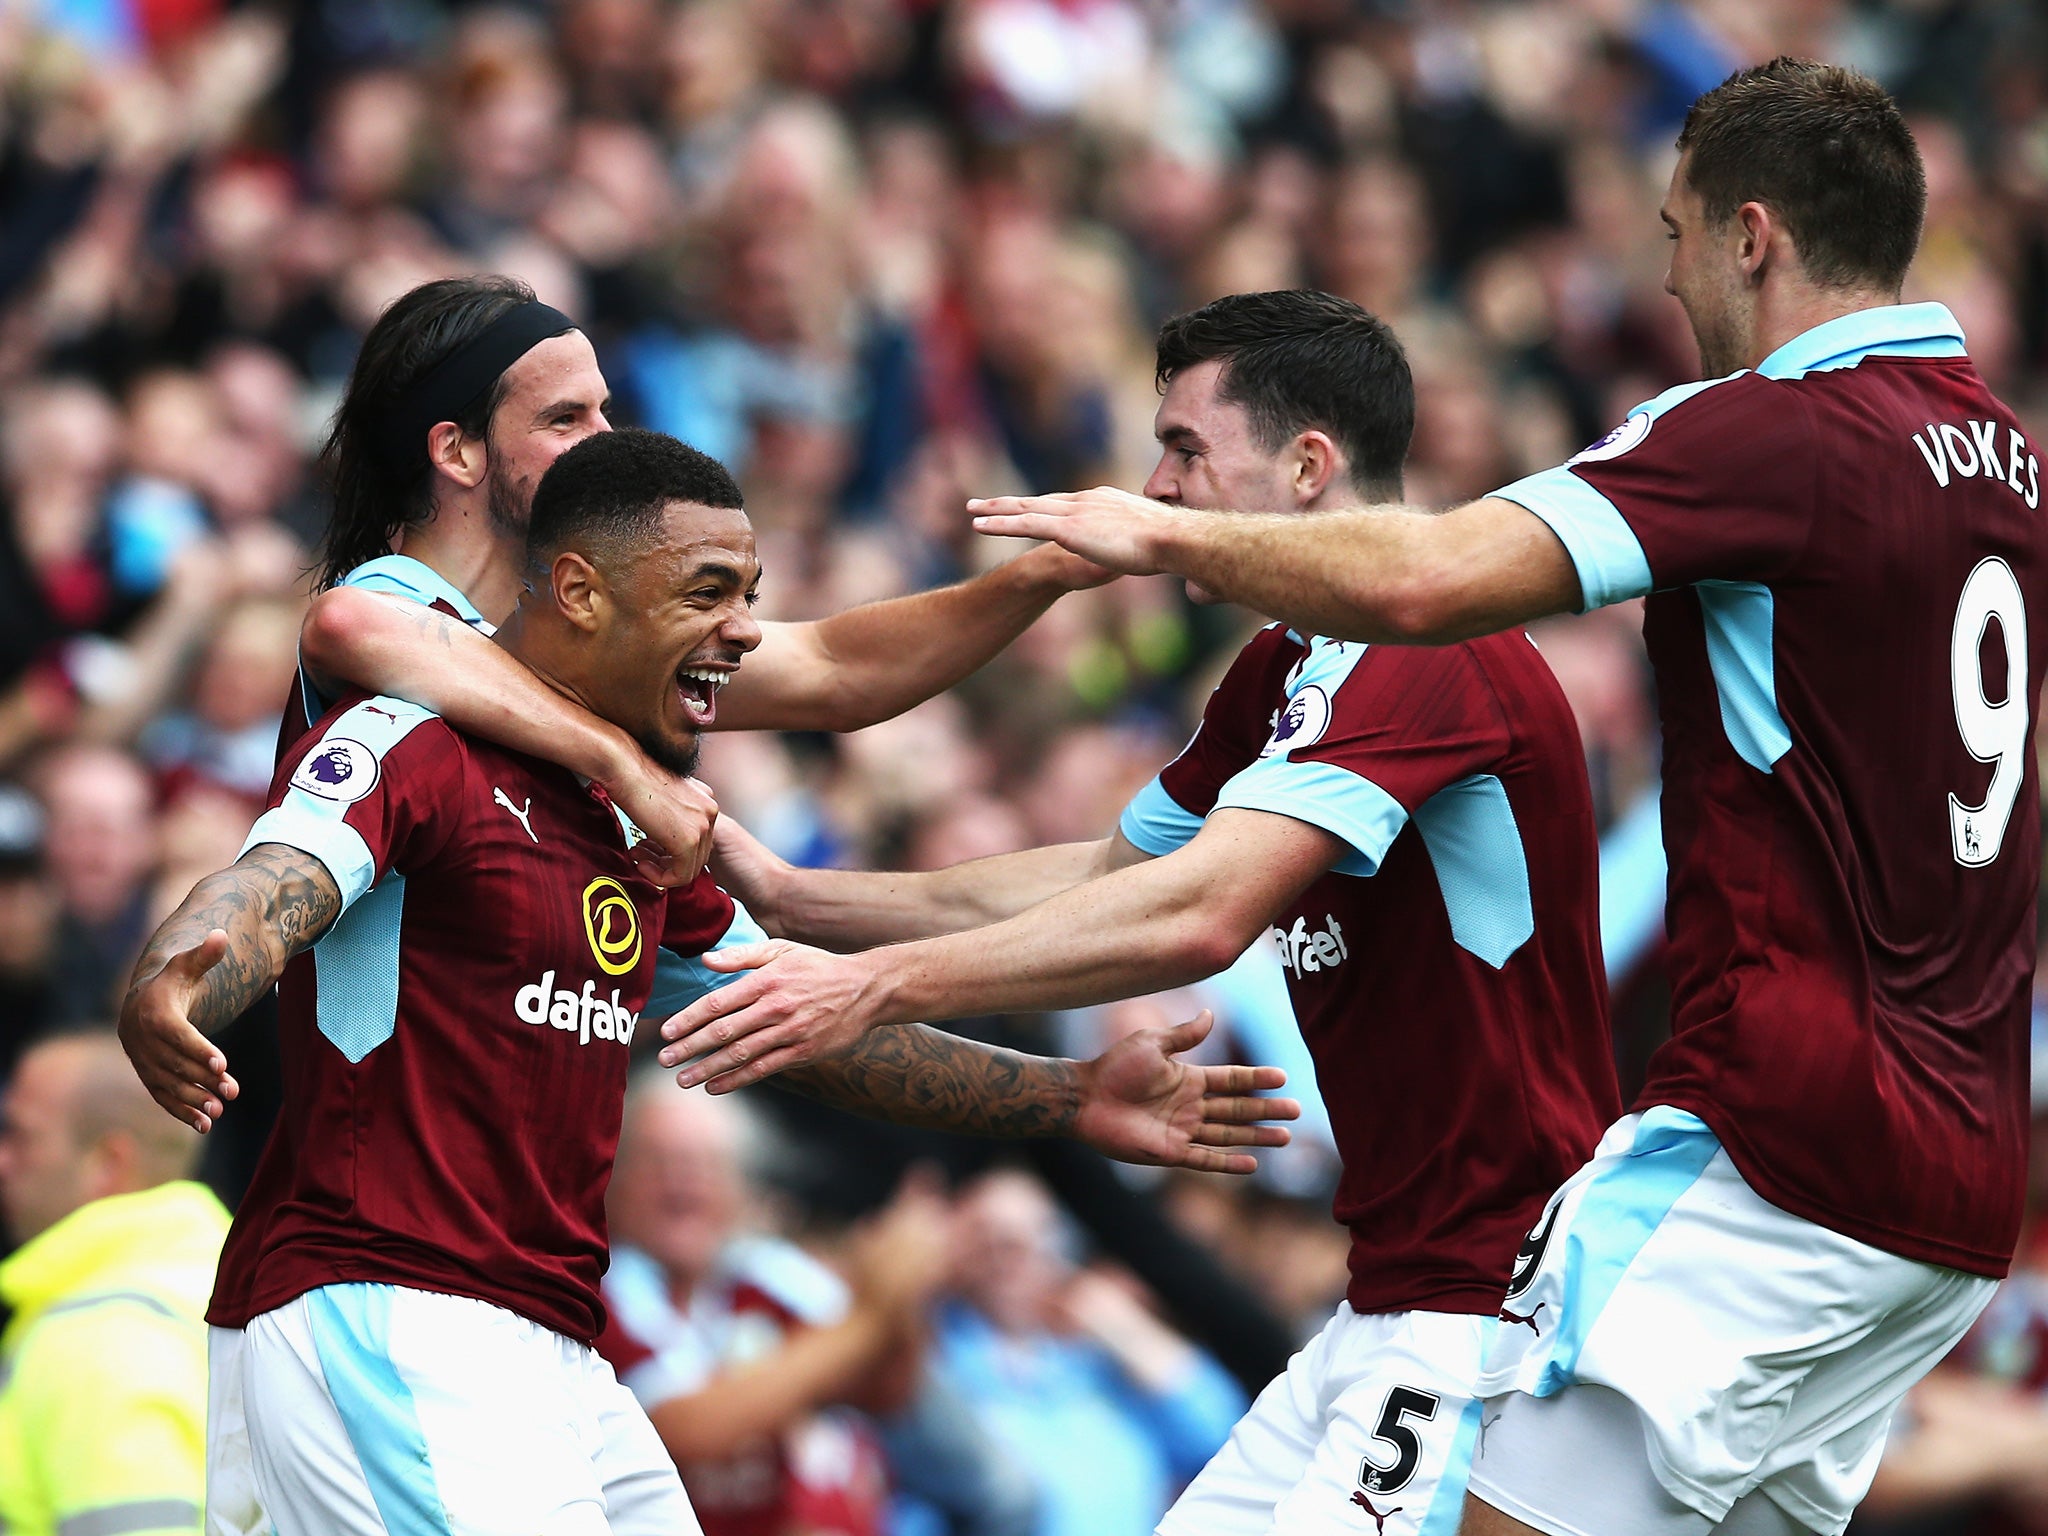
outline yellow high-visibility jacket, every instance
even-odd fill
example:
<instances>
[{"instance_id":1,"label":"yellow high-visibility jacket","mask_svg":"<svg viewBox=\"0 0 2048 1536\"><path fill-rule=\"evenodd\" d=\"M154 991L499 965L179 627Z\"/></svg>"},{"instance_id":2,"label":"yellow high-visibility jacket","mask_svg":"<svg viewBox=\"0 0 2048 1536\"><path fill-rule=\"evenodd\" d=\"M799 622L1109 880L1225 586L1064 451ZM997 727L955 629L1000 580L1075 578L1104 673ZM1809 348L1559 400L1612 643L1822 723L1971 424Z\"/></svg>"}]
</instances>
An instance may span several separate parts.
<instances>
[{"instance_id":1,"label":"yellow high-visibility jacket","mask_svg":"<svg viewBox=\"0 0 2048 1536\"><path fill-rule=\"evenodd\" d=\"M90 1203L44 1231L0 1265L0 1296L15 1312L0 1342L0 1530L11 1536L157 1536L200 1531L204 1499L207 1384L204 1312L230 1217L217 1199L201 1184L181 1181Z\"/></svg>"}]
</instances>

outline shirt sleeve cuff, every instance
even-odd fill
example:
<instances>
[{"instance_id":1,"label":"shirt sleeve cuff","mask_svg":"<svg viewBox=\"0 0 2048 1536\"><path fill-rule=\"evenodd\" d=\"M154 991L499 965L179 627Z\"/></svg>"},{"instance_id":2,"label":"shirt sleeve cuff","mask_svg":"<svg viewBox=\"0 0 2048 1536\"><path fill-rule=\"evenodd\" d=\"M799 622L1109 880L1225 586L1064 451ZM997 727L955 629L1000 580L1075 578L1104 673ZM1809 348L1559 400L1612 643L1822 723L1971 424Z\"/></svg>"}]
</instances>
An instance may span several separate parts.
<instances>
[{"instance_id":1,"label":"shirt sleeve cuff","mask_svg":"<svg viewBox=\"0 0 2048 1536\"><path fill-rule=\"evenodd\" d=\"M1353 852L1336 866L1338 873L1361 876L1374 875L1387 850L1408 820L1408 811L1382 788L1363 776L1325 762L1296 762L1280 755L1263 759L1231 778L1218 797L1217 809L1240 808L1282 815L1327 830L1349 844Z\"/></svg>"},{"instance_id":2,"label":"shirt sleeve cuff","mask_svg":"<svg viewBox=\"0 0 2048 1536\"><path fill-rule=\"evenodd\" d=\"M1151 856L1163 856L1185 845L1200 831L1204 819L1185 809L1166 791L1160 779L1156 776L1130 800L1119 821L1119 831L1134 847Z\"/></svg>"},{"instance_id":3,"label":"shirt sleeve cuff","mask_svg":"<svg viewBox=\"0 0 2048 1536\"><path fill-rule=\"evenodd\" d=\"M326 868L339 889L344 912L372 887L377 873L376 862L362 836L342 819L328 815L316 815L287 804L266 811L254 824L237 857L264 843L277 843L300 850L318 859Z\"/></svg>"},{"instance_id":4,"label":"shirt sleeve cuff","mask_svg":"<svg viewBox=\"0 0 2048 1536\"><path fill-rule=\"evenodd\" d=\"M1561 466L1530 475L1491 494L1523 506L1549 526L1564 545L1573 562L1581 584L1583 611L1647 594L1654 586L1648 562L1637 536L1611 500L1569 469Z\"/></svg>"}]
</instances>

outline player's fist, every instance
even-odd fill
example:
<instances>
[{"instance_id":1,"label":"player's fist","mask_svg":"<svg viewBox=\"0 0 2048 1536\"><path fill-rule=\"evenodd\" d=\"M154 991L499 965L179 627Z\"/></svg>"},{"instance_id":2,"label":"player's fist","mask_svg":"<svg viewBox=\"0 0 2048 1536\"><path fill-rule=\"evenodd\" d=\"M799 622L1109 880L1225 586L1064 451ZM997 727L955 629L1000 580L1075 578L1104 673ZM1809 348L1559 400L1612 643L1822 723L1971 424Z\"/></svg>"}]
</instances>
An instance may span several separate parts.
<instances>
[{"instance_id":1,"label":"player's fist","mask_svg":"<svg viewBox=\"0 0 2048 1536\"><path fill-rule=\"evenodd\" d=\"M634 848L635 863L643 875L657 885L672 887L687 885L703 871L710 858L718 807L708 788L696 779L673 773L643 757L630 768L609 778L605 788L615 803L648 837Z\"/></svg>"},{"instance_id":2,"label":"player's fist","mask_svg":"<svg viewBox=\"0 0 2048 1536\"><path fill-rule=\"evenodd\" d=\"M1299 1118L1296 1101L1256 1096L1285 1085L1285 1072L1274 1067L1228 1066L1199 1067L1176 1059L1208 1036L1214 1017L1205 1009L1193 1019L1171 1028L1138 1030L1081 1067L1083 1094L1074 1129L1075 1136L1105 1154L1126 1162L1241 1174L1256 1170L1252 1153L1221 1149L1285 1145L1290 1137L1285 1127L1264 1122Z\"/></svg>"},{"instance_id":3,"label":"player's fist","mask_svg":"<svg viewBox=\"0 0 2048 1536\"><path fill-rule=\"evenodd\" d=\"M158 1105L204 1135L239 1091L221 1051L192 1024L189 1010L204 978L225 956L228 943L226 932L214 928L198 945L174 954L155 974L133 983L122 1005L118 1026L119 1039L139 1077Z\"/></svg>"}]
</instances>

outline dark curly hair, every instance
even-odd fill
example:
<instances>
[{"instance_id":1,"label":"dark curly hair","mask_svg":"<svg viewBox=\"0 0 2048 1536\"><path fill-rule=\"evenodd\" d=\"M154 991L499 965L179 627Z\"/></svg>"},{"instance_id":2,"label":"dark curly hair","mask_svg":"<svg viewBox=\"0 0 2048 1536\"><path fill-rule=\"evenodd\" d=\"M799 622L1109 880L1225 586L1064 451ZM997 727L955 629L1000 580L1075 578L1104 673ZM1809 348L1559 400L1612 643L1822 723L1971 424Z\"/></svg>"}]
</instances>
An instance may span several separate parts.
<instances>
[{"instance_id":1,"label":"dark curly hair","mask_svg":"<svg viewBox=\"0 0 2048 1536\"><path fill-rule=\"evenodd\" d=\"M631 427L588 436L554 460L535 489L527 535L527 560L535 571L545 570L565 548L603 555L637 553L660 536L664 507L675 501L719 508L744 509L743 495L735 479L720 461L666 434Z\"/></svg>"},{"instance_id":2,"label":"dark curly hair","mask_svg":"<svg viewBox=\"0 0 2048 1536\"><path fill-rule=\"evenodd\" d=\"M424 436L395 459L381 434L392 407L427 373L514 307L534 300L532 288L516 278L488 275L431 281L394 300L367 334L320 456L334 497L333 515L321 550L320 586L332 586L360 564L389 552L391 541L401 529L418 526L432 513L432 478ZM455 421L466 435L482 438L505 389L503 374Z\"/></svg>"}]
</instances>

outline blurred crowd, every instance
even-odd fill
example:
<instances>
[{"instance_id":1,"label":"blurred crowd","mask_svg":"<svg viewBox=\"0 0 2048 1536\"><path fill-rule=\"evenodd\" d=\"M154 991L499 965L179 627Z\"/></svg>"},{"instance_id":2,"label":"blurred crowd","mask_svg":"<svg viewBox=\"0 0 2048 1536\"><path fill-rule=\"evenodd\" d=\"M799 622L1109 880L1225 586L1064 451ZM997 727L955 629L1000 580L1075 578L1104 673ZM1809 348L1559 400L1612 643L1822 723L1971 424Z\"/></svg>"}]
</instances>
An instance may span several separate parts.
<instances>
[{"instance_id":1,"label":"blurred crowd","mask_svg":"<svg viewBox=\"0 0 2048 1536\"><path fill-rule=\"evenodd\" d=\"M1907 296L1948 303L1989 381L2048 440L2048 19L2028 0L566 0L464 6L415 0L46 0L0 6L0 1073L40 1032L104 1021L143 937L201 874L232 861L266 785L324 504L312 458L362 333L393 296L435 275L509 271L583 324L616 395L613 417L678 434L737 471L764 550L764 613L797 619L948 580L1004 555L967 531L966 495L1143 482L1154 458L1151 336L1163 317L1228 291L1319 285L1389 318L1409 348L1420 394L1410 499L1450 504L1556 462L1697 366L1655 219L1685 106L1733 68L1788 51L1875 73L1909 110L1930 174L1930 222ZM1343 1287L1345 1238L1325 1214L1333 1164L1312 1101L1304 1135L1255 1182L1129 1178L1048 1147L1019 1164L941 1139L883 1132L763 1092L742 1108L637 1095L617 1188L616 1361L651 1404L711 1529L1139 1535ZM1100 832L1179 744L1251 618L1189 603L1175 582L1129 580L1069 598L981 677L897 721L850 737L714 737L703 770L727 812L792 860L922 867ZM2048 1254L1915 1408L1913 1466L1949 1473L1879 1485L1902 1530L2048 1530ZM1654 711L1632 613L1546 623L1538 638L1578 711L1610 858L1604 918L1625 1088L1661 1033ZM1089 1054L1119 1031L1218 1007L1216 1050L1275 1060L1291 1048L1277 969L1258 952L1212 988L1067 1017L978 1021L989 1038ZM252 1105L207 1146L206 1179L232 1201L264 1127L265 1021L258 1011L228 1043Z\"/></svg>"}]
</instances>

